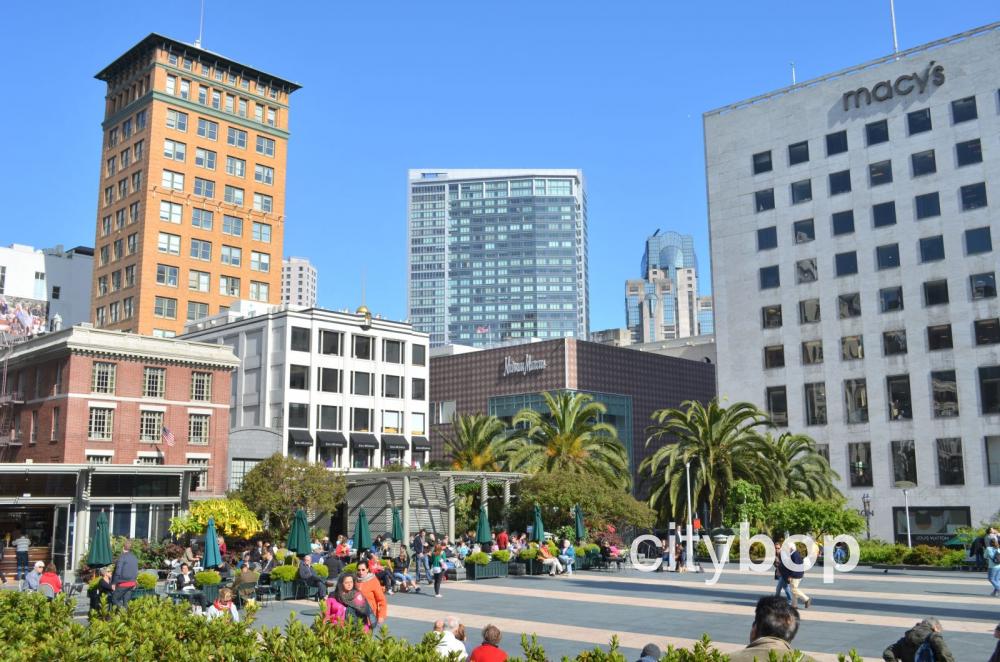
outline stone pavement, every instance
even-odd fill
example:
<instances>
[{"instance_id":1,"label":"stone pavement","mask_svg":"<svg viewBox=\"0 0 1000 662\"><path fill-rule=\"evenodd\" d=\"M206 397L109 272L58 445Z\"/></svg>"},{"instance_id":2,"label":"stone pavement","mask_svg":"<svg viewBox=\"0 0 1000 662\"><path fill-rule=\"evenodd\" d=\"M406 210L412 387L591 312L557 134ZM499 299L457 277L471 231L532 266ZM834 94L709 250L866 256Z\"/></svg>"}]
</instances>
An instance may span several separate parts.
<instances>
[{"instance_id":1,"label":"stone pavement","mask_svg":"<svg viewBox=\"0 0 1000 662\"><path fill-rule=\"evenodd\" d=\"M535 633L553 660L596 646L605 647L615 633L627 658L636 659L643 644L688 646L706 632L723 652L737 650L746 645L756 599L774 590L771 575L742 575L735 568L725 571L718 585L705 585L706 574L585 571L562 577L515 577L479 581L445 582L440 600L427 588L420 594L397 594L389 597L389 633L417 642L437 618L451 613L467 625L470 648L479 644L479 631L487 622L497 624L505 634L501 646L511 654L520 654L520 634ZM957 660L986 660L996 643L991 634L1000 617L1000 600L989 596L991 590L984 574L948 572L894 572L889 574L860 568L848 575L838 575L836 584L824 585L819 570L809 573L800 587L814 599L810 610L801 609L802 624L794 645L822 661L836 660L836 653L855 648L867 659L880 660L883 649L924 616L938 616L945 627L945 637ZM298 618L311 623L319 609L313 601L275 603L259 611L258 624L281 626L294 609Z\"/></svg>"}]
</instances>

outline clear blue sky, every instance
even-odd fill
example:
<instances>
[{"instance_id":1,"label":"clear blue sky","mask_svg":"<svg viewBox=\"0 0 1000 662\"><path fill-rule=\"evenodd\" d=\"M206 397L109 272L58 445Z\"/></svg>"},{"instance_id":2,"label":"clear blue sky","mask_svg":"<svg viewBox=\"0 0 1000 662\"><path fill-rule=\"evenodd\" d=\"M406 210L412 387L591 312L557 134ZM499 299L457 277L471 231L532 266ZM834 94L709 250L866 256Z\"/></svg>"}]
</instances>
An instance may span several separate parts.
<instances>
[{"instance_id":1,"label":"clear blue sky","mask_svg":"<svg viewBox=\"0 0 1000 662\"><path fill-rule=\"evenodd\" d=\"M359 305L361 272L367 270L368 306L395 320L406 317L406 170L413 167L568 167L584 169L589 196L591 329L623 325L623 280L637 276L643 239L659 227L694 234L701 266L709 267L701 118L704 111L789 84L789 61L795 60L800 81L890 53L889 0L711 2L550 0L403 2L274 2L206 0L204 47L304 85L292 96L285 254L309 257L319 269L319 304L332 309ZM0 33L0 56L7 63L5 117L7 152L1 168L7 191L0 243L93 245L98 185L104 86L92 76L151 31L189 42L197 37L199 0L163 2L41 2L6 2ZM911 47L1000 19L996 3L983 0L896 0L900 47Z\"/></svg>"}]
</instances>

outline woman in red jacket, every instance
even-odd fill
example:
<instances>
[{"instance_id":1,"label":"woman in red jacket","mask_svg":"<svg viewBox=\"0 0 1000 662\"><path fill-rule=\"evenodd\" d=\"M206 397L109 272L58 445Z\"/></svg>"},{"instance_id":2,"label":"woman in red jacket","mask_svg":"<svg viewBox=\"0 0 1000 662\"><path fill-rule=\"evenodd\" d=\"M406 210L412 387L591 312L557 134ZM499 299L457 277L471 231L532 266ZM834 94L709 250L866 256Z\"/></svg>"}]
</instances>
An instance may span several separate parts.
<instances>
[{"instance_id":1,"label":"woman in red jacket","mask_svg":"<svg viewBox=\"0 0 1000 662\"><path fill-rule=\"evenodd\" d=\"M498 646L502 635L499 628L489 623L483 630L482 634L483 638L483 642L480 646L473 650L468 659L468 662L505 662L508 658L507 654Z\"/></svg>"},{"instance_id":2,"label":"woman in red jacket","mask_svg":"<svg viewBox=\"0 0 1000 662\"><path fill-rule=\"evenodd\" d=\"M46 584L51 586L55 594L61 593L62 589L62 583L57 573L55 565L51 562L49 562L39 580L39 586Z\"/></svg>"}]
</instances>

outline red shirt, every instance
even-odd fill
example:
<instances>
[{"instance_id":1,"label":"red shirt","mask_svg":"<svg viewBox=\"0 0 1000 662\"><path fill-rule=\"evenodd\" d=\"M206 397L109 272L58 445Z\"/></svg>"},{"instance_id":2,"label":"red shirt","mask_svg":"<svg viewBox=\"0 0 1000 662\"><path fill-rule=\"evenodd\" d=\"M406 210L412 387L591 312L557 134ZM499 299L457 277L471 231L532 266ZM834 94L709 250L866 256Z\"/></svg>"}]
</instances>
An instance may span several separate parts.
<instances>
[{"instance_id":1,"label":"red shirt","mask_svg":"<svg viewBox=\"0 0 1000 662\"><path fill-rule=\"evenodd\" d=\"M59 577L56 573L46 572L41 575L38 585L47 584L53 587L54 593L59 594L62 590L62 584Z\"/></svg>"},{"instance_id":2,"label":"red shirt","mask_svg":"<svg viewBox=\"0 0 1000 662\"><path fill-rule=\"evenodd\" d=\"M501 532L497 537L497 543L500 550L504 550L508 548L509 542L509 535L505 532Z\"/></svg>"},{"instance_id":3,"label":"red shirt","mask_svg":"<svg viewBox=\"0 0 1000 662\"><path fill-rule=\"evenodd\" d=\"M484 643L474 649L468 659L468 662L505 662L508 658L507 654L502 650L495 646Z\"/></svg>"}]
</instances>

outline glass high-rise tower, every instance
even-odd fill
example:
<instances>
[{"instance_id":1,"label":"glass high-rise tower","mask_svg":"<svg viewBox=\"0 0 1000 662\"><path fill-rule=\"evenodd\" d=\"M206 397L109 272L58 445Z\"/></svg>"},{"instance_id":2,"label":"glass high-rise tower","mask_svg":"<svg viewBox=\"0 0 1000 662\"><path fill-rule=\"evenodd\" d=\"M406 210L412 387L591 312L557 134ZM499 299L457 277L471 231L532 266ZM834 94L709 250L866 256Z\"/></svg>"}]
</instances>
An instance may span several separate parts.
<instances>
[{"instance_id":1,"label":"glass high-rise tower","mask_svg":"<svg viewBox=\"0 0 1000 662\"><path fill-rule=\"evenodd\" d=\"M582 171L573 169L477 169L437 170L415 169L408 172L408 278L409 318L416 330L430 334L431 345L457 344L486 346L517 339L574 337L586 339L589 329L586 198Z\"/></svg>"}]
</instances>

